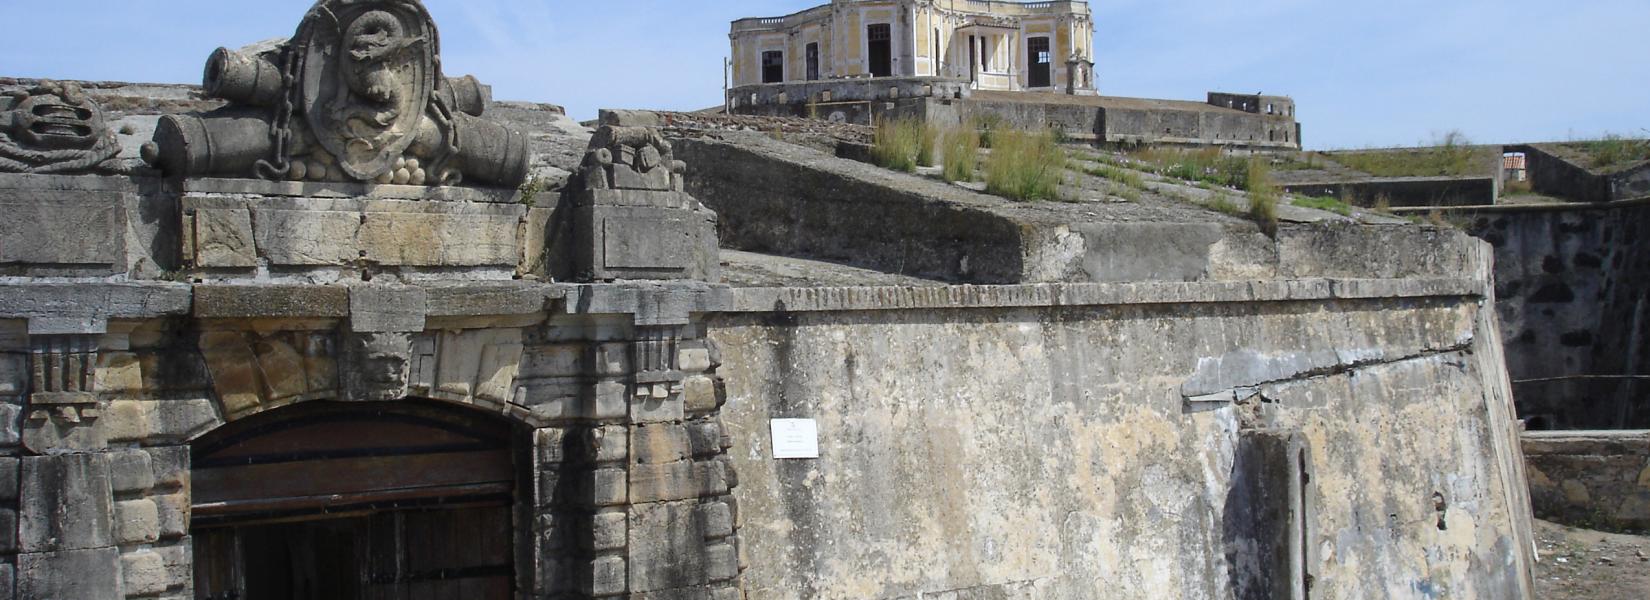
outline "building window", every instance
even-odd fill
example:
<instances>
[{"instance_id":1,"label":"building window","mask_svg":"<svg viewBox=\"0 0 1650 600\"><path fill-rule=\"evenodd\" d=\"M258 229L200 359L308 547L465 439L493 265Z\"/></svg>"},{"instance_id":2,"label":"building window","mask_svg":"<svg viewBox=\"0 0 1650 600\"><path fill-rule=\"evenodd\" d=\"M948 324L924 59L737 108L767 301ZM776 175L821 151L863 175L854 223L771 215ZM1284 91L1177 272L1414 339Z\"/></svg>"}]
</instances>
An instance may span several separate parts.
<instances>
[{"instance_id":1,"label":"building window","mask_svg":"<svg viewBox=\"0 0 1650 600\"><path fill-rule=\"evenodd\" d=\"M892 75L892 51L891 24L875 24L868 26L867 32L868 46L868 56L872 77L886 77Z\"/></svg>"},{"instance_id":2,"label":"building window","mask_svg":"<svg viewBox=\"0 0 1650 600\"><path fill-rule=\"evenodd\" d=\"M782 83L784 80L784 56L782 51L767 51L762 53L762 83Z\"/></svg>"},{"instance_id":3,"label":"building window","mask_svg":"<svg viewBox=\"0 0 1650 600\"><path fill-rule=\"evenodd\" d=\"M1034 88L1048 87L1052 85L1052 57L1050 49L1050 41L1048 37L1033 37L1027 39L1028 53L1028 86Z\"/></svg>"},{"instance_id":4,"label":"building window","mask_svg":"<svg viewBox=\"0 0 1650 600\"><path fill-rule=\"evenodd\" d=\"M807 80L812 81L820 79L820 68L819 43L810 43L805 47L806 65L806 74Z\"/></svg>"}]
</instances>

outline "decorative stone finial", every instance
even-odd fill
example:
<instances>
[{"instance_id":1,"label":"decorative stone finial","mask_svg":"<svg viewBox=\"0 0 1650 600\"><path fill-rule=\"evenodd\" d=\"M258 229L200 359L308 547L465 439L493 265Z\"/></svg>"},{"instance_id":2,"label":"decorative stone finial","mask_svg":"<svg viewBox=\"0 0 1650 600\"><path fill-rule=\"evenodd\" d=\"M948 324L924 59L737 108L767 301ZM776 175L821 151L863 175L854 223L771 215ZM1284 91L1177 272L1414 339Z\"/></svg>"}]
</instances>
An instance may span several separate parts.
<instances>
[{"instance_id":1,"label":"decorative stone finial","mask_svg":"<svg viewBox=\"0 0 1650 600\"><path fill-rule=\"evenodd\" d=\"M655 126L660 119L650 112L601 111L601 125L592 138L572 190L575 227L573 280L588 281L688 279L719 282L720 276L715 213L683 191L686 163L676 160L670 143Z\"/></svg>"},{"instance_id":2,"label":"decorative stone finial","mask_svg":"<svg viewBox=\"0 0 1650 600\"><path fill-rule=\"evenodd\" d=\"M442 186L465 182L513 189L526 180L529 158L526 136L481 117L491 100L489 90L471 77L448 79L441 74L438 32L426 8L417 0L321 0L311 9L290 41L244 51L216 50L207 63L204 86L209 95L229 101L232 106L206 115L164 117L152 144L145 148L145 159L174 176L210 176Z\"/></svg>"},{"instance_id":3,"label":"decorative stone finial","mask_svg":"<svg viewBox=\"0 0 1650 600\"><path fill-rule=\"evenodd\" d=\"M76 84L43 81L26 92L13 92L0 98L0 172L44 174L78 174L118 170L105 163L118 155L120 147L114 133L107 127L100 108Z\"/></svg>"}]
</instances>

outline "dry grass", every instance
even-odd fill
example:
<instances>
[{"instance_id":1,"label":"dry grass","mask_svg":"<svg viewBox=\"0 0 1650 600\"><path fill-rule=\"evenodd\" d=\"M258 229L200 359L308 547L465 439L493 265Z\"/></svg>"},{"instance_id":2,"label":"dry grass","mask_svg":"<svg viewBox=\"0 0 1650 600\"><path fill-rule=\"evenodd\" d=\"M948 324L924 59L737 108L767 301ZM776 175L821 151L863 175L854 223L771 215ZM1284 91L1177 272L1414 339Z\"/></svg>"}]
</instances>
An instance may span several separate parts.
<instances>
[{"instance_id":1,"label":"dry grass","mask_svg":"<svg viewBox=\"0 0 1650 600\"><path fill-rule=\"evenodd\" d=\"M1051 131L1031 132L1016 130L998 130L993 133L992 151L985 164L987 192L1021 201L1057 200L1067 161L1064 150L1056 143L1055 137Z\"/></svg>"},{"instance_id":2,"label":"dry grass","mask_svg":"<svg viewBox=\"0 0 1650 600\"><path fill-rule=\"evenodd\" d=\"M1585 153L1588 157L1591 168L1605 170L1650 160L1650 139L1634 139L1614 134L1610 134L1599 140L1573 143L1572 147Z\"/></svg>"},{"instance_id":3,"label":"dry grass","mask_svg":"<svg viewBox=\"0 0 1650 600\"><path fill-rule=\"evenodd\" d=\"M922 121L911 119L887 119L878 122L874 134L872 156L876 164L885 168L910 173L915 172L918 165L932 165L935 145L935 130Z\"/></svg>"},{"instance_id":4,"label":"dry grass","mask_svg":"<svg viewBox=\"0 0 1650 600\"><path fill-rule=\"evenodd\" d=\"M939 138L942 150L942 179L954 182L959 181L970 182L976 180L976 170L981 142L980 132L973 123L966 123L961 126L946 129Z\"/></svg>"},{"instance_id":5,"label":"dry grass","mask_svg":"<svg viewBox=\"0 0 1650 600\"><path fill-rule=\"evenodd\" d=\"M1383 151L1360 151L1336 153L1330 156L1335 162L1352 169L1380 177L1460 176L1489 173L1493 158L1499 158L1499 151L1472 146L1469 140L1460 132L1452 131L1438 138L1431 147Z\"/></svg>"},{"instance_id":6,"label":"dry grass","mask_svg":"<svg viewBox=\"0 0 1650 600\"><path fill-rule=\"evenodd\" d=\"M1249 169L1248 161L1241 157L1227 155L1216 147L1199 150L1187 150L1163 148L1148 148L1132 153L1133 158L1145 163L1158 174L1193 183L1202 183L1238 189L1246 188Z\"/></svg>"},{"instance_id":7,"label":"dry grass","mask_svg":"<svg viewBox=\"0 0 1650 600\"><path fill-rule=\"evenodd\" d=\"M1249 193L1250 207L1247 215L1269 236L1275 236L1278 228L1278 208L1281 192L1277 185L1272 181L1270 164L1260 156L1253 156L1248 159L1247 171L1245 175L1245 190Z\"/></svg>"}]
</instances>

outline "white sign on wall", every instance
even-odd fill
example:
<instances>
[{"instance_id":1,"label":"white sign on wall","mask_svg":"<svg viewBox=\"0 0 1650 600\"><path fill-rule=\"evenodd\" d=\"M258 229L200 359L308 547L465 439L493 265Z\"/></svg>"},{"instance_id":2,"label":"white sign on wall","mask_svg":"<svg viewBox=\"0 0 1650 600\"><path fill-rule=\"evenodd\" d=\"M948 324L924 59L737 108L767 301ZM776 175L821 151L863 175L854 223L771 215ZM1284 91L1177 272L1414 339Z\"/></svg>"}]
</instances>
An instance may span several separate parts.
<instances>
[{"instance_id":1,"label":"white sign on wall","mask_svg":"<svg viewBox=\"0 0 1650 600\"><path fill-rule=\"evenodd\" d=\"M812 419L772 419L771 424L774 459L819 459L818 429L817 422Z\"/></svg>"}]
</instances>

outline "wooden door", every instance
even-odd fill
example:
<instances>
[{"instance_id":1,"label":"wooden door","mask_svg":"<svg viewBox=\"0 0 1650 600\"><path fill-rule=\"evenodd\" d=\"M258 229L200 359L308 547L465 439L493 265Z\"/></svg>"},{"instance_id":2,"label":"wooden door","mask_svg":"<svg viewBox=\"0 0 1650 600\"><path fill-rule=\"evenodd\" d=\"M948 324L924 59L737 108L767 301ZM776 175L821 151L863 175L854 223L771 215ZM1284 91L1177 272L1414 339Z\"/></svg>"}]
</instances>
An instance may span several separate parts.
<instances>
[{"instance_id":1,"label":"wooden door","mask_svg":"<svg viewBox=\"0 0 1650 600\"><path fill-rule=\"evenodd\" d=\"M513 581L508 507L480 507L463 509L390 512L355 518L214 528L198 531L195 538L196 598L202 600L511 600Z\"/></svg>"},{"instance_id":2,"label":"wooden door","mask_svg":"<svg viewBox=\"0 0 1650 600\"><path fill-rule=\"evenodd\" d=\"M195 443L193 461L195 596L198 600L511 600L514 582L514 436L509 426L459 409L410 403L387 405L318 404L275 411L234 424Z\"/></svg>"}]
</instances>

